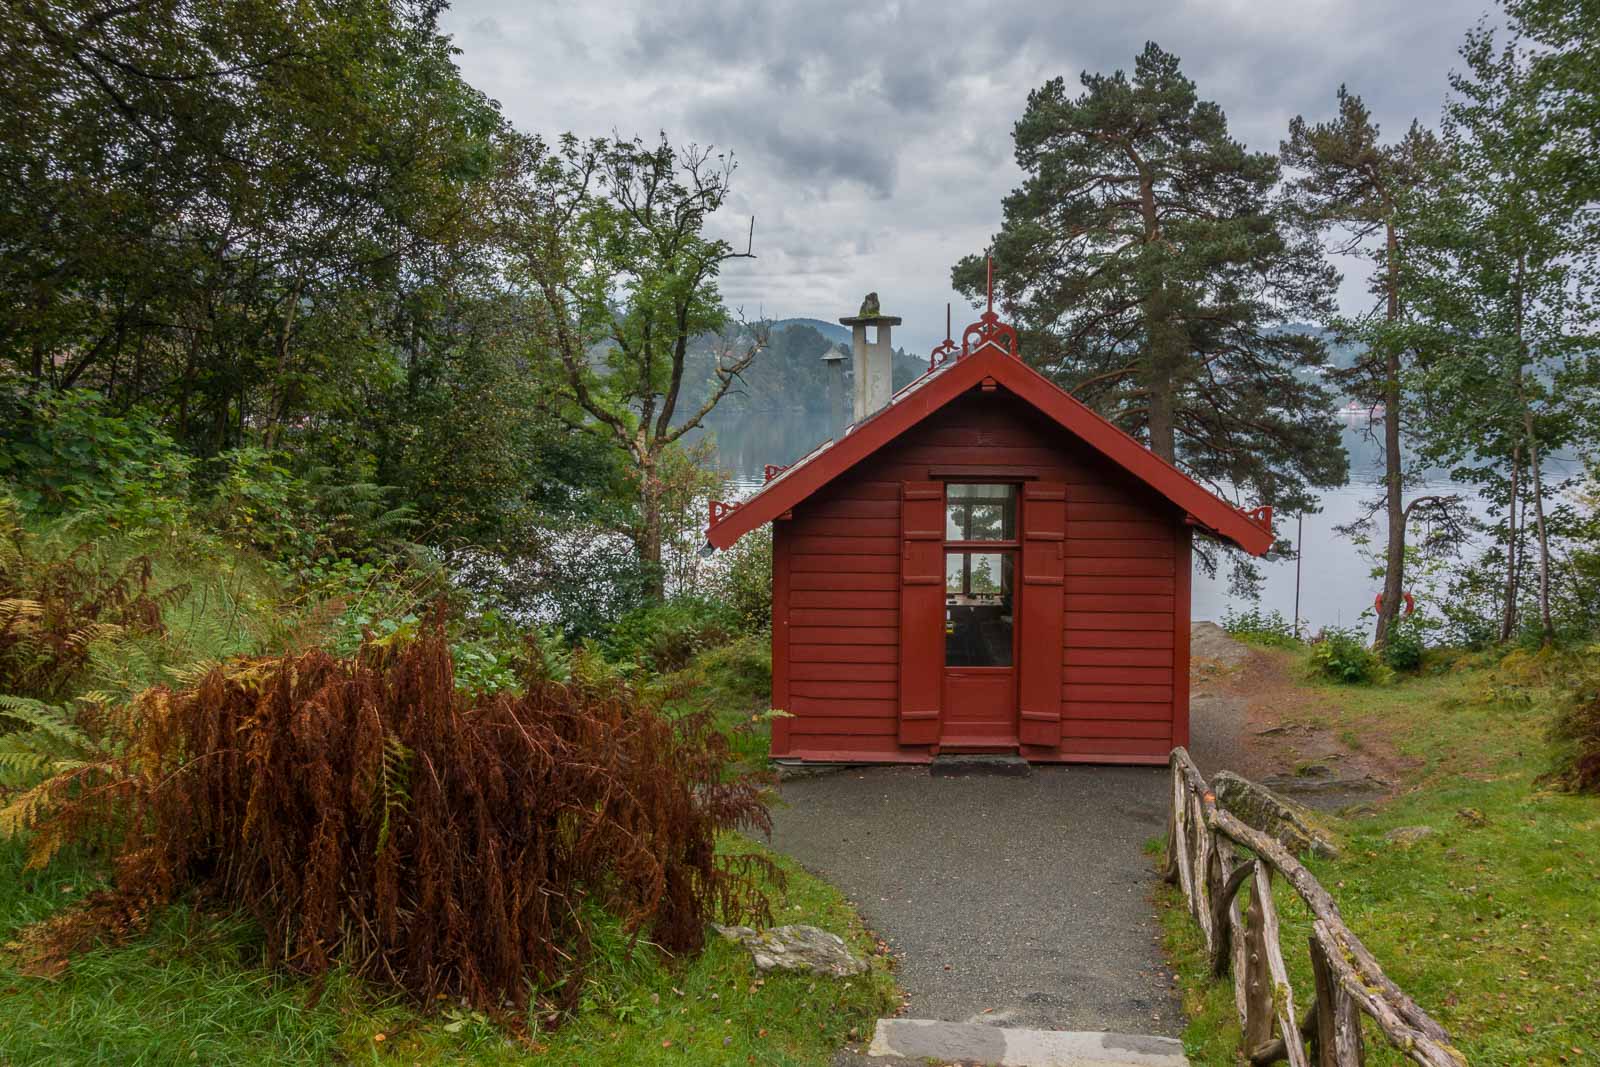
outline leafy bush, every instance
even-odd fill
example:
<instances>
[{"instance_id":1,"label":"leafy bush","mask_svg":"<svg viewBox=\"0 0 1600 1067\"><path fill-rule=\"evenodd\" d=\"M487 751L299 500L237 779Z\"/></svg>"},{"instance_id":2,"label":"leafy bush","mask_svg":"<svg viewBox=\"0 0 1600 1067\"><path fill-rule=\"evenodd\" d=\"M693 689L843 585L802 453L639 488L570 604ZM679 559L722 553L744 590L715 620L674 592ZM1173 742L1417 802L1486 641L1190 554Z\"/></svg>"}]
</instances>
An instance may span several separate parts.
<instances>
[{"instance_id":1,"label":"leafy bush","mask_svg":"<svg viewBox=\"0 0 1600 1067\"><path fill-rule=\"evenodd\" d=\"M1556 784L1571 791L1600 794L1600 645L1592 645L1578 652L1562 656L1563 692L1562 705L1551 731L1551 736L1556 745L1555 769L1549 777Z\"/></svg>"},{"instance_id":2,"label":"leafy bush","mask_svg":"<svg viewBox=\"0 0 1600 1067\"><path fill-rule=\"evenodd\" d=\"M714 595L729 606L739 620L742 629L751 633L770 630L772 614L772 538L770 525L748 534L727 551L724 568L713 582Z\"/></svg>"},{"instance_id":3,"label":"leafy bush","mask_svg":"<svg viewBox=\"0 0 1600 1067\"><path fill-rule=\"evenodd\" d=\"M154 529L181 523L186 516L189 478L193 463L160 428L154 415L138 407L121 416L110 414L103 398L87 390L0 395L0 474L26 513L50 519L73 513L81 524L127 530Z\"/></svg>"},{"instance_id":4,"label":"leafy bush","mask_svg":"<svg viewBox=\"0 0 1600 1067\"><path fill-rule=\"evenodd\" d=\"M1230 610L1224 614L1222 626L1230 634L1252 643L1274 647L1295 647L1300 643L1295 636L1293 624L1277 610L1265 613L1256 605L1248 611L1239 613Z\"/></svg>"},{"instance_id":5,"label":"leafy bush","mask_svg":"<svg viewBox=\"0 0 1600 1067\"><path fill-rule=\"evenodd\" d=\"M1379 681L1385 677L1385 668L1378 655L1366 644L1363 632L1355 629L1325 628L1313 644L1311 661L1317 671L1338 682L1352 684Z\"/></svg>"},{"instance_id":6,"label":"leafy bush","mask_svg":"<svg viewBox=\"0 0 1600 1067\"><path fill-rule=\"evenodd\" d=\"M1393 670L1405 672L1414 672L1420 669L1424 652L1427 624L1422 615L1416 613L1398 617L1389 628L1382 651L1384 663Z\"/></svg>"},{"instance_id":7,"label":"leafy bush","mask_svg":"<svg viewBox=\"0 0 1600 1067\"><path fill-rule=\"evenodd\" d=\"M760 857L718 855L715 838L723 829L770 827L760 782L726 775L729 748L704 715L670 716L612 676L600 686L528 676L523 694L467 695L457 686L443 625L435 620L412 641L368 642L354 658L339 659L319 650L273 659L239 660L212 670L189 690L151 689L124 709L128 753L80 763L13 799L0 814L0 829L31 834L34 866L68 842L111 836L117 887L25 933L23 954L42 966L105 932L141 927L153 909L191 890L251 912L264 929L268 964L322 977L337 963L364 977L397 984L422 1003L454 996L481 1010L572 1008L583 993L599 904L629 931L674 954L697 951L712 917L771 919L759 878L772 870Z\"/></svg>"},{"instance_id":8,"label":"leafy bush","mask_svg":"<svg viewBox=\"0 0 1600 1067\"><path fill-rule=\"evenodd\" d=\"M622 617L602 643L606 655L614 661L631 661L658 673L666 673L682 669L699 653L727 642L739 632L739 618L730 606L702 598L685 596L635 609Z\"/></svg>"}]
</instances>

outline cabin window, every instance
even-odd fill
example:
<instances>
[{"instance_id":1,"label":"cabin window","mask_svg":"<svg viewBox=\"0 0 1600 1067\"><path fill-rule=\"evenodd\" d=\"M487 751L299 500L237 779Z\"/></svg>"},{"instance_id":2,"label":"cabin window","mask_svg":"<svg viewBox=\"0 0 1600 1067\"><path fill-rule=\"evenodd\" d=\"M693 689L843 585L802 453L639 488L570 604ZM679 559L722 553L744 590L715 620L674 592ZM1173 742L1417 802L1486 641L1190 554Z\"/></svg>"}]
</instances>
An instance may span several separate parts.
<instances>
[{"instance_id":1,"label":"cabin window","mask_svg":"<svg viewBox=\"0 0 1600 1067\"><path fill-rule=\"evenodd\" d=\"M1012 664L1014 553L1008 552L948 551L946 555L946 665L958 667L1008 667Z\"/></svg>"},{"instance_id":2,"label":"cabin window","mask_svg":"<svg viewBox=\"0 0 1600 1067\"><path fill-rule=\"evenodd\" d=\"M949 484L946 493L946 539L952 541L1011 541L1016 540L1017 486L1013 484Z\"/></svg>"}]
</instances>

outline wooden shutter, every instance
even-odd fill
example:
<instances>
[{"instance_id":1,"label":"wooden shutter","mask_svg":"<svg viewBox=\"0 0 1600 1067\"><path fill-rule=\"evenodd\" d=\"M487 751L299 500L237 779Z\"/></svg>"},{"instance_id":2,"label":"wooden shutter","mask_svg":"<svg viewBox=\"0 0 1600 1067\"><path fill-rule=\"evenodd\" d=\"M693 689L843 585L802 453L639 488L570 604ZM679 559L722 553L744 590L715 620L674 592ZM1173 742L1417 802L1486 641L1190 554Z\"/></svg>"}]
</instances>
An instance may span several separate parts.
<instances>
[{"instance_id":1,"label":"wooden shutter","mask_svg":"<svg viewBox=\"0 0 1600 1067\"><path fill-rule=\"evenodd\" d=\"M944 659L944 564L943 553L944 487L938 482L905 482L901 489L901 529L902 539L899 612L899 743L909 745L930 745L939 741Z\"/></svg>"},{"instance_id":2,"label":"wooden shutter","mask_svg":"<svg viewBox=\"0 0 1600 1067\"><path fill-rule=\"evenodd\" d=\"M1024 745L1059 747L1061 736L1064 588L1064 548L1066 515L1065 486L1059 483L1029 482L1023 485L1022 514L1022 585L1020 601L1019 710L1019 738Z\"/></svg>"}]
</instances>

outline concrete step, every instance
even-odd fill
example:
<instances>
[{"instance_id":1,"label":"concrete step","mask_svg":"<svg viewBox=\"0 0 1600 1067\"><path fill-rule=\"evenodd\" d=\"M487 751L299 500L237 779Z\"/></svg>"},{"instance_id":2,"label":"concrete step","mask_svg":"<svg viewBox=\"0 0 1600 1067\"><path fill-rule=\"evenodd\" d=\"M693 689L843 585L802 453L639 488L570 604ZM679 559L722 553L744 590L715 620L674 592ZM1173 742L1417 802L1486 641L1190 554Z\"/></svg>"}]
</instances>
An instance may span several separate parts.
<instances>
[{"instance_id":1,"label":"concrete step","mask_svg":"<svg viewBox=\"0 0 1600 1067\"><path fill-rule=\"evenodd\" d=\"M1107 1033L1011 1029L980 1024L896 1018L879 1020L867 1055L892 1062L898 1060L919 1064L931 1062L998 1067L1189 1067L1180 1041L1167 1037Z\"/></svg>"},{"instance_id":2,"label":"concrete step","mask_svg":"<svg viewBox=\"0 0 1600 1067\"><path fill-rule=\"evenodd\" d=\"M936 777L956 777L976 775L985 775L1015 777L1026 777L1032 774L1032 765L1014 753L942 753L934 758L929 767L930 775Z\"/></svg>"}]
</instances>

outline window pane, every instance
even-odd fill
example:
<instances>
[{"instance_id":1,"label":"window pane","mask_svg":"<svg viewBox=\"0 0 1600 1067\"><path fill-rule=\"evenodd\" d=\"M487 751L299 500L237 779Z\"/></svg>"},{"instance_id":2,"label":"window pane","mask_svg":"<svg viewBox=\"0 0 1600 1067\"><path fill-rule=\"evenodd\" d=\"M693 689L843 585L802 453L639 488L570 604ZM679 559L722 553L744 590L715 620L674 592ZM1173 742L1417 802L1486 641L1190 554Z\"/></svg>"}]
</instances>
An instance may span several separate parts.
<instances>
[{"instance_id":1,"label":"window pane","mask_svg":"<svg viewBox=\"0 0 1600 1067\"><path fill-rule=\"evenodd\" d=\"M1014 554L1009 552L946 552L946 666L993 667L1011 666L1012 657Z\"/></svg>"},{"instance_id":2,"label":"window pane","mask_svg":"<svg viewBox=\"0 0 1600 1067\"><path fill-rule=\"evenodd\" d=\"M949 484L947 488L947 513L946 536L947 540L1015 540L1015 525L1017 490L1016 485L992 484Z\"/></svg>"}]
</instances>

